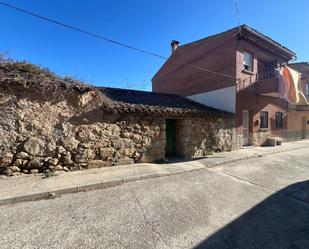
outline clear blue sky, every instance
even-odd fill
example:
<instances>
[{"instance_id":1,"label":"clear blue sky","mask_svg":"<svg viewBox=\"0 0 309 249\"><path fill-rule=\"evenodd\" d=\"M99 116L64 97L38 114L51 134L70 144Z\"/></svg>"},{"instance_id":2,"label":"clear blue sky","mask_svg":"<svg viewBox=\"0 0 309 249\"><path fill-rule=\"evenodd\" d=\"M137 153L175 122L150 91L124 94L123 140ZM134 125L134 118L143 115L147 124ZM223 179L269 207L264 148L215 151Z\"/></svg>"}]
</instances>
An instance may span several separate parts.
<instances>
[{"instance_id":1,"label":"clear blue sky","mask_svg":"<svg viewBox=\"0 0 309 249\"><path fill-rule=\"evenodd\" d=\"M175 1L159 0L154 1L140 0L91 0L87 1L77 0L2 0L8 3L95 33L147 50L167 56L170 54L170 41L174 38L183 44L198 39L226 30L237 25L236 14L234 0L211 1L207 0L179 0ZM60 75L70 75L82 80L91 82L96 85L151 90L151 78L162 64L163 60L147 55L142 54L77 33L0 6L0 14L1 18L0 27L1 31L0 48L1 53L9 50L8 57L21 60L26 60L48 68ZM241 23L245 23L278 41L297 53L299 61L309 61L309 0L290 1L286 0L239 0Z\"/></svg>"}]
</instances>

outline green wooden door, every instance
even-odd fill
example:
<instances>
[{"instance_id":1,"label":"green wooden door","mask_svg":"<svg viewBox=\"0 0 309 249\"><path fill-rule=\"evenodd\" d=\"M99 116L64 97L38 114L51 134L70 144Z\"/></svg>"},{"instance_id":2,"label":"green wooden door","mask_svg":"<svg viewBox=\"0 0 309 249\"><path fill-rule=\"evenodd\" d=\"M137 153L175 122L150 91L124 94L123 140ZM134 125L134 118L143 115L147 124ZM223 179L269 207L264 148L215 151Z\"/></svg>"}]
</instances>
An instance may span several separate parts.
<instances>
[{"instance_id":1,"label":"green wooden door","mask_svg":"<svg viewBox=\"0 0 309 249\"><path fill-rule=\"evenodd\" d=\"M166 121L166 156L176 155L175 154L175 120L169 119L167 120Z\"/></svg>"}]
</instances>

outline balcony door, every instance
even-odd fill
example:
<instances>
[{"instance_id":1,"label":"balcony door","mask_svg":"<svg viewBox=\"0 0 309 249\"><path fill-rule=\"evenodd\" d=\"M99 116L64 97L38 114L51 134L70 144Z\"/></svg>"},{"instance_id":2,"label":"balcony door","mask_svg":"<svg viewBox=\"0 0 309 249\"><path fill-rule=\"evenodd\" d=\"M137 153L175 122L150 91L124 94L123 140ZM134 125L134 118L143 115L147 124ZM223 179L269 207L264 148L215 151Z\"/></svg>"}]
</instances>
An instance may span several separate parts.
<instances>
[{"instance_id":1,"label":"balcony door","mask_svg":"<svg viewBox=\"0 0 309 249\"><path fill-rule=\"evenodd\" d=\"M244 110L243 113L243 120L242 118L243 122L243 145L245 146L249 145L249 112L248 110Z\"/></svg>"}]
</instances>

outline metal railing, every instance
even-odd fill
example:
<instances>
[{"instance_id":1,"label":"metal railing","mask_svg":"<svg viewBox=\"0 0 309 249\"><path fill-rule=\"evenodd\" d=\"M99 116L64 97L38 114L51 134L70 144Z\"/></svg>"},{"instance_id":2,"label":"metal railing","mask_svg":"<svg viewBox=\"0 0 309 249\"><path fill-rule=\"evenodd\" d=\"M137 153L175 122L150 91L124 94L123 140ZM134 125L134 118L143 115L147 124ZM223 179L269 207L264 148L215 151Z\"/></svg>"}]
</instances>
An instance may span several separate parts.
<instances>
[{"instance_id":1,"label":"metal railing","mask_svg":"<svg viewBox=\"0 0 309 249\"><path fill-rule=\"evenodd\" d=\"M238 81L237 87L237 91L241 91L257 82L257 81L264 80L276 77L276 69L274 68L269 69L263 70L263 71L253 75L239 82Z\"/></svg>"},{"instance_id":2,"label":"metal railing","mask_svg":"<svg viewBox=\"0 0 309 249\"><path fill-rule=\"evenodd\" d=\"M297 105L295 106L297 111L304 111L309 110L309 105Z\"/></svg>"},{"instance_id":3,"label":"metal railing","mask_svg":"<svg viewBox=\"0 0 309 249\"><path fill-rule=\"evenodd\" d=\"M256 74L256 79L258 80L262 80L272 78L276 76L276 72L275 68L273 68L264 70L263 71Z\"/></svg>"}]
</instances>

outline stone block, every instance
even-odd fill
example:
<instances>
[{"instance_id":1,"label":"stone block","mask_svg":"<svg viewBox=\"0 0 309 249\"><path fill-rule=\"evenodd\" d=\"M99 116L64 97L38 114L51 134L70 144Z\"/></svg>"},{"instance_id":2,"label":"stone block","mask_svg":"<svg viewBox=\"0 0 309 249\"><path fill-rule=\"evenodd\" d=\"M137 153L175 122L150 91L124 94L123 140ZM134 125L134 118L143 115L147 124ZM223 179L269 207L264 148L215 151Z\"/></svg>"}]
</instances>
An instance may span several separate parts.
<instances>
[{"instance_id":1,"label":"stone block","mask_svg":"<svg viewBox=\"0 0 309 249\"><path fill-rule=\"evenodd\" d=\"M13 160L13 155L14 157L13 153L9 152L4 152L2 156L2 159L0 161L0 165L6 167L10 166L12 164Z\"/></svg>"},{"instance_id":2,"label":"stone block","mask_svg":"<svg viewBox=\"0 0 309 249\"><path fill-rule=\"evenodd\" d=\"M140 142L142 137L140 136L142 135L137 134L133 134L132 137L131 137L134 143L139 143Z\"/></svg>"},{"instance_id":3,"label":"stone block","mask_svg":"<svg viewBox=\"0 0 309 249\"><path fill-rule=\"evenodd\" d=\"M43 165L43 161L42 159L44 158L38 157L32 157L30 161L27 163L26 168L27 169L38 169L42 167Z\"/></svg>"},{"instance_id":4,"label":"stone block","mask_svg":"<svg viewBox=\"0 0 309 249\"><path fill-rule=\"evenodd\" d=\"M112 146L116 149L120 149L124 147L124 143L122 139L118 137L114 137L116 138L112 138Z\"/></svg>"},{"instance_id":5,"label":"stone block","mask_svg":"<svg viewBox=\"0 0 309 249\"><path fill-rule=\"evenodd\" d=\"M127 148L126 149L122 149L118 152L121 154L129 157L132 157L135 151L135 149L133 148Z\"/></svg>"},{"instance_id":6,"label":"stone block","mask_svg":"<svg viewBox=\"0 0 309 249\"><path fill-rule=\"evenodd\" d=\"M92 161L88 161L86 168L90 169L95 168L107 167L112 166L112 162L111 161L97 160L90 160Z\"/></svg>"},{"instance_id":7,"label":"stone block","mask_svg":"<svg viewBox=\"0 0 309 249\"><path fill-rule=\"evenodd\" d=\"M23 160L28 159L29 159L29 155L25 152L20 152L16 154L16 158L19 159L25 159Z\"/></svg>"},{"instance_id":8,"label":"stone block","mask_svg":"<svg viewBox=\"0 0 309 249\"><path fill-rule=\"evenodd\" d=\"M113 157L115 150L115 149L108 147L106 148L101 148L99 149L99 153L100 157L104 159L105 158Z\"/></svg>"},{"instance_id":9,"label":"stone block","mask_svg":"<svg viewBox=\"0 0 309 249\"><path fill-rule=\"evenodd\" d=\"M117 160L115 165L119 165L132 164L134 163L134 160L132 158L124 157L125 158L121 158Z\"/></svg>"}]
</instances>

